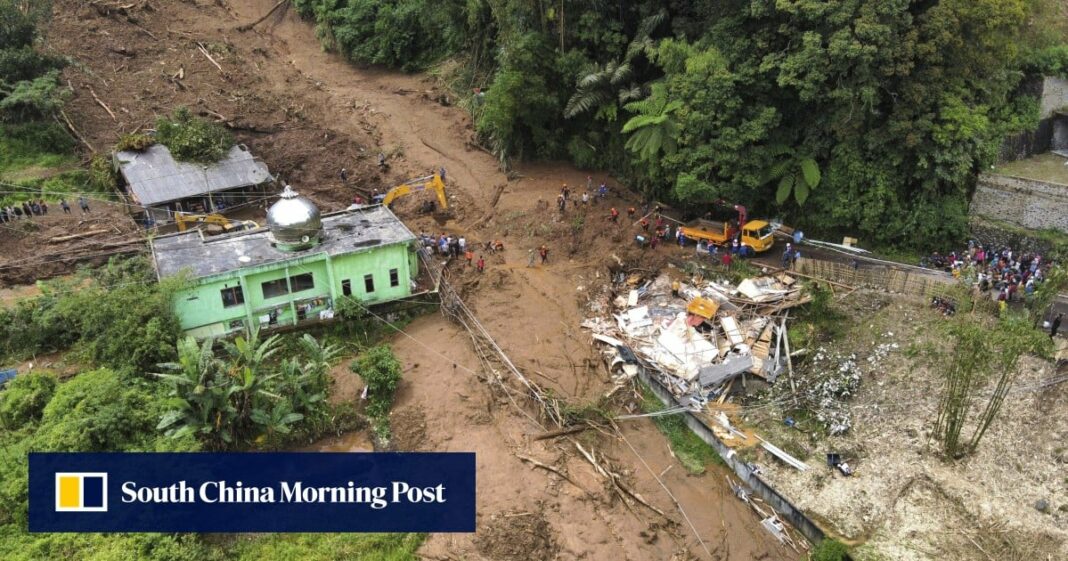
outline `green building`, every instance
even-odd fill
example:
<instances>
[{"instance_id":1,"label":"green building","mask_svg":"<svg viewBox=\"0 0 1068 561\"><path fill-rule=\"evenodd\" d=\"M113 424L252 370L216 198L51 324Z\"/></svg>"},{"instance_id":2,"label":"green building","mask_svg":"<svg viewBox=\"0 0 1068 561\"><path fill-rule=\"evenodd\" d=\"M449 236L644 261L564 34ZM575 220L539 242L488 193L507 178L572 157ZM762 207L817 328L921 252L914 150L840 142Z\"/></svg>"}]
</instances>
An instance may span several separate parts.
<instances>
[{"instance_id":1,"label":"green building","mask_svg":"<svg viewBox=\"0 0 1068 561\"><path fill-rule=\"evenodd\" d=\"M154 262L159 279L185 274L192 284L175 295L175 309L185 332L199 338L224 335L255 326L266 329L332 319L335 301L346 295L371 305L407 297L416 292L419 263L414 235L386 206L377 205L321 215L315 205L286 186L280 200L269 209L266 228L214 236L196 230L157 237L151 242Z\"/></svg>"}]
</instances>

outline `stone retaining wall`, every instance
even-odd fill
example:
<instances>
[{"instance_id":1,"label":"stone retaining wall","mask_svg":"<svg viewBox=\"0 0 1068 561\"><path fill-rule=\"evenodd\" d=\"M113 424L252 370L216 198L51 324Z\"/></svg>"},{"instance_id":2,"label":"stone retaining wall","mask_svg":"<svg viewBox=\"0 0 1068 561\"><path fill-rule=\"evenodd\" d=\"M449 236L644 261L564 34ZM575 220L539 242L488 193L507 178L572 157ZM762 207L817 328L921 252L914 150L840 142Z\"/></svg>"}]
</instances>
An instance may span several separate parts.
<instances>
[{"instance_id":1,"label":"stone retaining wall","mask_svg":"<svg viewBox=\"0 0 1068 561\"><path fill-rule=\"evenodd\" d=\"M980 177L977 188L971 203L970 214L987 218L1004 221L1027 228L1039 230L1052 229L1068 232L1068 186L1000 175L985 174Z\"/></svg>"}]
</instances>

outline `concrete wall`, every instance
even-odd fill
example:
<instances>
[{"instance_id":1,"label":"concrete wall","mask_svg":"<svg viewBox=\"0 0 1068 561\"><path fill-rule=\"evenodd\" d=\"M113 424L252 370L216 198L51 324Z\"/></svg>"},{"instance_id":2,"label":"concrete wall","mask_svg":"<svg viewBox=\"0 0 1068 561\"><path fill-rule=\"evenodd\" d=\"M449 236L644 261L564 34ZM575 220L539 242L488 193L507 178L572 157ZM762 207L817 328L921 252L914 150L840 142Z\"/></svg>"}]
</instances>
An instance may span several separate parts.
<instances>
[{"instance_id":1,"label":"concrete wall","mask_svg":"<svg viewBox=\"0 0 1068 561\"><path fill-rule=\"evenodd\" d=\"M1068 79L1056 77L1045 77L1042 90L1040 105L1040 118L1045 119L1051 117L1056 111L1068 107Z\"/></svg>"},{"instance_id":2,"label":"concrete wall","mask_svg":"<svg viewBox=\"0 0 1068 561\"><path fill-rule=\"evenodd\" d=\"M997 175L982 175L971 203L970 214L1008 222L1031 229L1055 229L1068 233L1068 186Z\"/></svg>"},{"instance_id":3,"label":"concrete wall","mask_svg":"<svg viewBox=\"0 0 1068 561\"><path fill-rule=\"evenodd\" d=\"M794 527L812 543L819 543L825 536L825 532L803 512L756 474L727 446L721 442L704 422L693 414L687 412L682 414L687 425L697 436L714 448L724 460L729 468L752 490L755 495L763 500L775 510L783 520L789 523ZM648 374L645 369L640 369L639 377L657 396L667 406L678 406L670 392Z\"/></svg>"},{"instance_id":4,"label":"concrete wall","mask_svg":"<svg viewBox=\"0 0 1068 561\"><path fill-rule=\"evenodd\" d=\"M1068 107L1068 80L1052 77L1046 77L1039 79L1031 79L1021 86L1021 95L1037 97L1040 103L1040 121L1036 129L1007 137L1003 142L999 152L999 162L1007 162L1022 159L1052 150L1068 149L1068 133L1065 129L1065 118L1057 112Z\"/></svg>"},{"instance_id":5,"label":"concrete wall","mask_svg":"<svg viewBox=\"0 0 1068 561\"><path fill-rule=\"evenodd\" d=\"M1050 149L1055 151L1068 150L1068 116L1058 115L1052 119L1052 126L1053 126Z\"/></svg>"}]
</instances>

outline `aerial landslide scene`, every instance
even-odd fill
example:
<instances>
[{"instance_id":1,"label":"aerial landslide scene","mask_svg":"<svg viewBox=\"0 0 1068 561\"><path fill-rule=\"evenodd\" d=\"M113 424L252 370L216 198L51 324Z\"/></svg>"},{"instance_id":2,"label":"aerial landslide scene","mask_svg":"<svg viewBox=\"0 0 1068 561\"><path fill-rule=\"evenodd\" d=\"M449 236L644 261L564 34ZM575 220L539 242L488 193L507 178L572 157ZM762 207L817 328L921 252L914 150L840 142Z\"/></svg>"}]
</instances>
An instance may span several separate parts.
<instances>
[{"instance_id":1,"label":"aerial landslide scene","mask_svg":"<svg viewBox=\"0 0 1068 561\"><path fill-rule=\"evenodd\" d=\"M480 0L0 0L0 558L7 560L279 560L1050 561L1068 559L1068 260L1068 5L1059 0L730 0L625 2Z\"/></svg>"}]
</instances>

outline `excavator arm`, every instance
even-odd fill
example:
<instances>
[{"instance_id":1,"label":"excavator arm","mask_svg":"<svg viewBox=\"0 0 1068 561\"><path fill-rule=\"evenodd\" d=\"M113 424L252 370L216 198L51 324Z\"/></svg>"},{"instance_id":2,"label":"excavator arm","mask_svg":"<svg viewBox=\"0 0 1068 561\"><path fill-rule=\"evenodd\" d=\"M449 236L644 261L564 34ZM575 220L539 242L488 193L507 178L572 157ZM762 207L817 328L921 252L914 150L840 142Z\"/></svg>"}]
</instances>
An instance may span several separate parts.
<instances>
[{"instance_id":1,"label":"excavator arm","mask_svg":"<svg viewBox=\"0 0 1068 561\"><path fill-rule=\"evenodd\" d=\"M212 224L220 226L223 232L230 232L255 229L259 227L257 223L253 221L232 220L219 214L196 214L177 212L175 214L175 223L179 232L183 232L189 229L191 225L204 224Z\"/></svg>"},{"instance_id":2,"label":"excavator arm","mask_svg":"<svg viewBox=\"0 0 1068 561\"><path fill-rule=\"evenodd\" d=\"M434 175L412 180L395 187L388 192L381 201L383 205L389 206L395 199L412 194L425 191L429 189L434 191L437 197L440 206L442 210L448 210L448 205L445 190L445 186L439 174Z\"/></svg>"}]
</instances>

